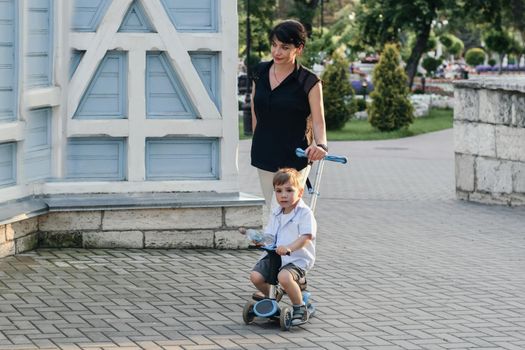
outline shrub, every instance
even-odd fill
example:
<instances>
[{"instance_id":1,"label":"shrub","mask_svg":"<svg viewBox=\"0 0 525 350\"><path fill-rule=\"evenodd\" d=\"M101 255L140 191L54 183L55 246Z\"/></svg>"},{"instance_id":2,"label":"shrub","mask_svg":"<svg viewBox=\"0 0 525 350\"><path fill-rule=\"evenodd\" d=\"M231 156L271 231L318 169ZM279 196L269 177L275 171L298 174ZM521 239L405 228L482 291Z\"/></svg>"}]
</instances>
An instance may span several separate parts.
<instances>
[{"instance_id":1,"label":"shrub","mask_svg":"<svg viewBox=\"0 0 525 350\"><path fill-rule=\"evenodd\" d=\"M338 55L334 55L332 64L328 65L322 75L322 79L325 83L324 98L324 103L326 127L329 130L340 130L351 118L355 112L356 108L354 100L354 92L349 82L349 74L348 70L349 64L345 59Z\"/></svg>"},{"instance_id":2,"label":"shrub","mask_svg":"<svg viewBox=\"0 0 525 350\"><path fill-rule=\"evenodd\" d=\"M459 39L455 39L451 47L448 48L448 52L451 54L455 57L459 57L463 53L464 47L464 43Z\"/></svg>"},{"instance_id":3,"label":"shrub","mask_svg":"<svg viewBox=\"0 0 525 350\"><path fill-rule=\"evenodd\" d=\"M447 34L444 34L439 37L439 41L445 46L446 50L447 53L452 55L456 57L460 55L464 49L464 45L463 41L454 35L449 33L445 33Z\"/></svg>"},{"instance_id":4,"label":"shrub","mask_svg":"<svg viewBox=\"0 0 525 350\"><path fill-rule=\"evenodd\" d=\"M394 44L386 44L380 59L374 70L373 74L374 90L371 94L372 102L368 109L369 122L373 126L381 131L388 131L397 130L407 126L414 121L414 109L408 97L409 93L408 80L406 75L399 63L399 52Z\"/></svg>"},{"instance_id":5,"label":"shrub","mask_svg":"<svg viewBox=\"0 0 525 350\"><path fill-rule=\"evenodd\" d=\"M472 48L466 51L465 58L466 63L470 65L471 66L477 66L483 64L485 60L485 53L483 49L479 48Z\"/></svg>"},{"instance_id":6,"label":"shrub","mask_svg":"<svg viewBox=\"0 0 525 350\"><path fill-rule=\"evenodd\" d=\"M423 59L422 63L422 67L427 71L427 75L429 76L433 76L436 70L438 69L442 62L442 61L443 60L428 56Z\"/></svg>"},{"instance_id":7,"label":"shrub","mask_svg":"<svg viewBox=\"0 0 525 350\"><path fill-rule=\"evenodd\" d=\"M447 48L452 46L454 40L452 35L448 34L444 34L439 37L439 41Z\"/></svg>"},{"instance_id":8,"label":"shrub","mask_svg":"<svg viewBox=\"0 0 525 350\"><path fill-rule=\"evenodd\" d=\"M357 105L357 111L362 112L360 111L365 111L367 107L367 104L365 99L358 98L356 99Z\"/></svg>"},{"instance_id":9,"label":"shrub","mask_svg":"<svg viewBox=\"0 0 525 350\"><path fill-rule=\"evenodd\" d=\"M490 58L488 61L489 66L494 67L496 64L497 63L495 59L494 58Z\"/></svg>"}]
</instances>

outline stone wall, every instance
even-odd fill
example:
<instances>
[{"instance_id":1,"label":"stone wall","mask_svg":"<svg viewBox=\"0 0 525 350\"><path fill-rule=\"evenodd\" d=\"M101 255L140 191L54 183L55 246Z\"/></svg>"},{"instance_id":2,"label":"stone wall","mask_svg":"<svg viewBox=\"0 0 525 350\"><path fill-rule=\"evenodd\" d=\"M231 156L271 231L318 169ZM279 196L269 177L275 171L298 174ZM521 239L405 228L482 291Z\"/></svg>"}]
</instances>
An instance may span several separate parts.
<instances>
[{"instance_id":1,"label":"stone wall","mask_svg":"<svg viewBox=\"0 0 525 350\"><path fill-rule=\"evenodd\" d=\"M248 241L237 231L240 226L261 228L262 223L262 206L257 206L245 207L189 208L161 209L147 209L59 212L51 212L40 217L38 221L40 234L39 239L40 247L72 247L95 248L208 248L229 249L246 248Z\"/></svg>"},{"instance_id":2,"label":"stone wall","mask_svg":"<svg viewBox=\"0 0 525 350\"><path fill-rule=\"evenodd\" d=\"M455 145L456 193L458 198L466 200L493 204L518 205L525 205L525 78L506 77L504 78L481 78L455 83L454 139Z\"/></svg>"},{"instance_id":3,"label":"stone wall","mask_svg":"<svg viewBox=\"0 0 525 350\"><path fill-rule=\"evenodd\" d=\"M38 244L38 217L34 217L32 218L26 219L6 224L0 224L0 258L11 255L13 255L30 250L35 249Z\"/></svg>"},{"instance_id":4,"label":"stone wall","mask_svg":"<svg viewBox=\"0 0 525 350\"><path fill-rule=\"evenodd\" d=\"M243 194L189 193L185 194L152 194L140 196L105 195L53 196L22 201L0 205L0 258L39 248L184 248L240 249L248 247L248 242L238 231L239 227L262 229L264 199Z\"/></svg>"}]
</instances>

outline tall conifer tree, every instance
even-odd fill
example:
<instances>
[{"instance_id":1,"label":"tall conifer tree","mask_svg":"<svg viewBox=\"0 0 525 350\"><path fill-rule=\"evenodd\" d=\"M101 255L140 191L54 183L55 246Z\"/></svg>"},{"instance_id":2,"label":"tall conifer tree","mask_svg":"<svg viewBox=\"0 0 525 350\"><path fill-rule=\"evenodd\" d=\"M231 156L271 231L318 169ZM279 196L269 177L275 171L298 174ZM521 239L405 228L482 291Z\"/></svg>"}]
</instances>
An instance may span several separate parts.
<instances>
[{"instance_id":1,"label":"tall conifer tree","mask_svg":"<svg viewBox=\"0 0 525 350\"><path fill-rule=\"evenodd\" d=\"M373 79L374 91L371 93L372 103L368 109L368 119L372 126L382 131L391 131L400 129L407 126L413 122L414 118L414 109L409 99L409 92L407 76L399 63L400 60L398 48L393 44L386 44L382 53L379 62L374 69L373 74Z\"/></svg>"}]
</instances>

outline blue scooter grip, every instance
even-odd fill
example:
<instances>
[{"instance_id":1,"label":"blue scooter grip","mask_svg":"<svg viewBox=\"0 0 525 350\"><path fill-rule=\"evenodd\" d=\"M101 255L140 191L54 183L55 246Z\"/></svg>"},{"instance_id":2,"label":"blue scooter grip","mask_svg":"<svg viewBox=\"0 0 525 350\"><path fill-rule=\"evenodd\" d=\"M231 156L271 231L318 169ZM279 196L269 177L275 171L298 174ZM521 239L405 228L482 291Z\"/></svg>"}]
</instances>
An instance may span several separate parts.
<instances>
[{"instance_id":1,"label":"blue scooter grip","mask_svg":"<svg viewBox=\"0 0 525 350\"><path fill-rule=\"evenodd\" d=\"M340 163L345 164L348 162L348 158L343 156L331 155L326 155L324 158L324 160L336 162ZM300 148L297 148L296 150L296 154L298 157L302 157L307 158L305 151Z\"/></svg>"}]
</instances>

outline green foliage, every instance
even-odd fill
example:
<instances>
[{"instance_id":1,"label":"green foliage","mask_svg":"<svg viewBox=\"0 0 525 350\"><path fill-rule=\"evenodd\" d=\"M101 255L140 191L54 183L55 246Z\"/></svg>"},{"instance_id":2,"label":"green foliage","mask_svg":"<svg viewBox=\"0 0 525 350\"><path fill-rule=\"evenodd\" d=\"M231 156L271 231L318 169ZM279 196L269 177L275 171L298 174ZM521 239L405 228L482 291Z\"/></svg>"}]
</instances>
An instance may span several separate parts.
<instances>
[{"instance_id":1,"label":"green foliage","mask_svg":"<svg viewBox=\"0 0 525 350\"><path fill-rule=\"evenodd\" d=\"M453 43L454 40L452 35L448 33L441 35L439 38L440 43L446 47L447 48L451 47Z\"/></svg>"},{"instance_id":2,"label":"green foliage","mask_svg":"<svg viewBox=\"0 0 525 350\"><path fill-rule=\"evenodd\" d=\"M320 3L320 0L294 0L294 5L290 12L288 16L296 18L304 25L310 38L313 31L313 25L314 19L318 11L317 9ZM257 1L260 2L265 2L263 1Z\"/></svg>"},{"instance_id":3,"label":"green foliage","mask_svg":"<svg viewBox=\"0 0 525 350\"><path fill-rule=\"evenodd\" d=\"M464 43L458 37L457 40L454 41L452 45L448 50L449 53L455 57L459 57L463 53L464 47Z\"/></svg>"},{"instance_id":4,"label":"green foliage","mask_svg":"<svg viewBox=\"0 0 525 350\"><path fill-rule=\"evenodd\" d=\"M447 53L456 57L460 56L464 49L464 45L463 41L454 35L450 33L447 33L440 36L439 41L445 46L446 50Z\"/></svg>"},{"instance_id":5,"label":"green foliage","mask_svg":"<svg viewBox=\"0 0 525 350\"><path fill-rule=\"evenodd\" d=\"M441 59L428 56L423 59L422 63L422 67L427 71L427 75L429 76L433 76L438 67L441 65L442 61Z\"/></svg>"},{"instance_id":6,"label":"green foliage","mask_svg":"<svg viewBox=\"0 0 525 350\"><path fill-rule=\"evenodd\" d=\"M409 98L409 89L407 83L407 77L399 63L399 53L397 47L393 44L386 44L379 61L374 69L373 76L374 91L371 94L372 102L368 109L368 116L370 124L381 131L389 131L396 130L407 127L414 119L414 110Z\"/></svg>"},{"instance_id":7,"label":"green foliage","mask_svg":"<svg viewBox=\"0 0 525 350\"><path fill-rule=\"evenodd\" d=\"M425 51L426 49L426 52L434 50L437 48L437 43L438 39L437 38L434 34L435 33L431 33L431 34L428 39L427 45Z\"/></svg>"},{"instance_id":8,"label":"green foliage","mask_svg":"<svg viewBox=\"0 0 525 350\"><path fill-rule=\"evenodd\" d=\"M332 130L338 130L342 128L355 112L356 108L354 100L354 92L349 81L349 62L338 55L334 55L332 64L328 65L323 73L322 78L324 82L324 105L326 125L327 129Z\"/></svg>"},{"instance_id":9,"label":"green foliage","mask_svg":"<svg viewBox=\"0 0 525 350\"><path fill-rule=\"evenodd\" d=\"M485 60L485 55L486 57L484 50L480 48L472 48L468 50L467 51L465 55L465 60L467 64L471 66L475 66L483 64Z\"/></svg>"},{"instance_id":10,"label":"green foliage","mask_svg":"<svg viewBox=\"0 0 525 350\"><path fill-rule=\"evenodd\" d=\"M322 64L327 55L327 51L331 51L331 45L330 36L327 29L324 29L323 32L317 31L319 30L314 30L312 37L307 43L304 48L300 58L300 63L307 67L312 68L314 64Z\"/></svg>"},{"instance_id":11,"label":"green foliage","mask_svg":"<svg viewBox=\"0 0 525 350\"><path fill-rule=\"evenodd\" d=\"M488 61L488 63L491 67L495 66L497 62L496 61L494 58L490 58Z\"/></svg>"},{"instance_id":12,"label":"green foliage","mask_svg":"<svg viewBox=\"0 0 525 350\"><path fill-rule=\"evenodd\" d=\"M512 39L506 31L493 28L486 33L484 39L486 46L490 51L498 53L499 57L499 73L502 74L502 64L504 56L512 50L512 46L513 44Z\"/></svg>"},{"instance_id":13,"label":"green foliage","mask_svg":"<svg viewBox=\"0 0 525 350\"><path fill-rule=\"evenodd\" d=\"M259 61L270 49L268 38L268 35L274 25L273 21L276 9L276 0L271 0L261 1L256 3L252 0L250 2L251 52L259 56ZM245 59L246 55L246 27L247 17L246 0L238 0L239 26L239 55ZM249 61L253 61L252 57Z\"/></svg>"},{"instance_id":14,"label":"green foliage","mask_svg":"<svg viewBox=\"0 0 525 350\"><path fill-rule=\"evenodd\" d=\"M356 98L357 106L357 111L362 112L360 111L365 111L367 108L367 103L365 99L360 98Z\"/></svg>"},{"instance_id":15,"label":"green foliage","mask_svg":"<svg viewBox=\"0 0 525 350\"><path fill-rule=\"evenodd\" d=\"M519 56L525 54L525 46L520 42L514 38L511 38L511 41L509 49L509 53L514 54L512 55Z\"/></svg>"},{"instance_id":16,"label":"green foliage","mask_svg":"<svg viewBox=\"0 0 525 350\"><path fill-rule=\"evenodd\" d=\"M362 48L356 46L358 35L357 30L353 24L347 19L351 11L351 6L347 6L337 13L335 22L328 28L323 28L322 31L314 29L312 37L307 43L301 57L301 63L308 67L312 67L314 63L323 64L324 60L332 56L337 51L348 57L356 56L354 53Z\"/></svg>"},{"instance_id":17,"label":"green foliage","mask_svg":"<svg viewBox=\"0 0 525 350\"><path fill-rule=\"evenodd\" d=\"M490 51L495 52L501 55L508 53L511 50L512 40L508 33L502 30L491 29L485 34L484 39L485 43L487 47Z\"/></svg>"},{"instance_id":18,"label":"green foliage","mask_svg":"<svg viewBox=\"0 0 525 350\"><path fill-rule=\"evenodd\" d=\"M406 62L409 58L416 44L416 35L412 32L408 32L400 37L400 52L402 60ZM425 47L424 51L427 52L435 50L437 47L438 39L435 34L431 32Z\"/></svg>"}]
</instances>

